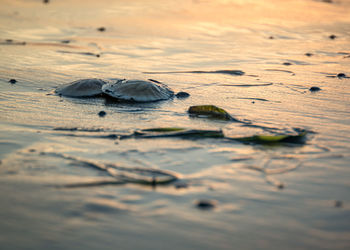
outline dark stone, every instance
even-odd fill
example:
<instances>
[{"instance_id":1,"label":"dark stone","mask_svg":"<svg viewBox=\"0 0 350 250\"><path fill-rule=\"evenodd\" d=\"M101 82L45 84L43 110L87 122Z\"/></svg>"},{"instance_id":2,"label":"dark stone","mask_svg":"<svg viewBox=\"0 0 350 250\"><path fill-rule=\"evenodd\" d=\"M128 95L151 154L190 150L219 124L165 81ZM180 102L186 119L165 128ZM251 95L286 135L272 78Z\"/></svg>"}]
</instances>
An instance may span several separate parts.
<instances>
[{"instance_id":1,"label":"dark stone","mask_svg":"<svg viewBox=\"0 0 350 250\"><path fill-rule=\"evenodd\" d=\"M339 78L346 78L347 76L343 73L338 73L337 76Z\"/></svg>"},{"instance_id":2,"label":"dark stone","mask_svg":"<svg viewBox=\"0 0 350 250\"><path fill-rule=\"evenodd\" d=\"M274 39L274 37L272 36L270 36L269 39Z\"/></svg>"},{"instance_id":3,"label":"dark stone","mask_svg":"<svg viewBox=\"0 0 350 250\"><path fill-rule=\"evenodd\" d=\"M14 84L18 81L15 79L11 79L8 81L12 84Z\"/></svg>"},{"instance_id":4,"label":"dark stone","mask_svg":"<svg viewBox=\"0 0 350 250\"><path fill-rule=\"evenodd\" d=\"M212 200L200 200L195 202L197 203L195 204L197 208L201 209L206 210L212 209L216 207L216 202Z\"/></svg>"},{"instance_id":5,"label":"dark stone","mask_svg":"<svg viewBox=\"0 0 350 250\"><path fill-rule=\"evenodd\" d=\"M314 55L311 53L304 53L306 54L304 55L310 57Z\"/></svg>"},{"instance_id":6,"label":"dark stone","mask_svg":"<svg viewBox=\"0 0 350 250\"><path fill-rule=\"evenodd\" d=\"M97 114L101 117L102 117L106 116L106 112L105 111L101 111Z\"/></svg>"},{"instance_id":7,"label":"dark stone","mask_svg":"<svg viewBox=\"0 0 350 250\"><path fill-rule=\"evenodd\" d=\"M175 96L178 98L186 98L190 96L190 94L186 92L178 92Z\"/></svg>"},{"instance_id":8,"label":"dark stone","mask_svg":"<svg viewBox=\"0 0 350 250\"><path fill-rule=\"evenodd\" d=\"M343 206L343 202L338 200L336 200L334 204L335 207L339 208Z\"/></svg>"},{"instance_id":9,"label":"dark stone","mask_svg":"<svg viewBox=\"0 0 350 250\"><path fill-rule=\"evenodd\" d=\"M284 62L283 65L288 66L292 65L292 63L288 62Z\"/></svg>"},{"instance_id":10,"label":"dark stone","mask_svg":"<svg viewBox=\"0 0 350 250\"><path fill-rule=\"evenodd\" d=\"M186 183L176 183L175 186L176 189L188 188L188 184Z\"/></svg>"},{"instance_id":11,"label":"dark stone","mask_svg":"<svg viewBox=\"0 0 350 250\"><path fill-rule=\"evenodd\" d=\"M47 4L48 2L49 4L49 0L43 0L43 3Z\"/></svg>"},{"instance_id":12,"label":"dark stone","mask_svg":"<svg viewBox=\"0 0 350 250\"><path fill-rule=\"evenodd\" d=\"M104 27L99 27L97 30L101 32L102 32L106 31L106 28Z\"/></svg>"},{"instance_id":13,"label":"dark stone","mask_svg":"<svg viewBox=\"0 0 350 250\"><path fill-rule=\"evenodd\" d=\"M26 42L23 42L15 41L11 39L6 39L5 42L5 44L6 44L11 45L9 44L14 45L26 45ZM0 42L2 44L4 44L4 43Z\"/></svg>"},{"instance_id":14,"label":"dark stone","mask_svg":"<svg viewBox=\"0 0 350 250\"><path fill-rule=\"evenodd\" d=\"M311 92L320 91L321 89L321 88L314 86L309 89Z\"/></svg>"},{"instance_id":15,"label":"dark stone","mask_svg":"<svg viewBox=\"0 0 350 250\"><path fill-rule=\"evenodd\" d=\"M60 42L66 44L70 43L70 40L63 40Z\"/></svg>"},{"instance_id":16,"label":"dark stone","mask_svg":"<svg viewBox=\"0 0 350 250\"><path fill-rule=\"evenodd\" d=\"M336 38L336 35L333 35L333 34L328 37L333 40Z\"/></svg>"}]
</instances>

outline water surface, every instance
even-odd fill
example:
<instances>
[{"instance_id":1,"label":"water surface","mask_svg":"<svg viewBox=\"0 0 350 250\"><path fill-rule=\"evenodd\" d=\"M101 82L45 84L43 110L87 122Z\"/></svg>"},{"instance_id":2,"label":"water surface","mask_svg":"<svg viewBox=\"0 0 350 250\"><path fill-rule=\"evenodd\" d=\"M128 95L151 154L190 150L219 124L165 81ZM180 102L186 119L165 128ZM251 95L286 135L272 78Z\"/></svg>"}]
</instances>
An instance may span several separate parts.
<instances>
[{"instance_id":1,"label":"water surface","mask_svg":"<svg viewBox=\"0 0 350 250\"><path fill-rule=\"evenodd\" d=\"M239 0L195 1L184 0L178 1L50 1L47 5L40 1L2 0L0 11L0 148L1 222L0 247L6 249L133 249L137 248L158 249L233 249L347 249L350 245L349 177L350 145L350 78L336 77L340 73L350 76L350 2L345 0L334 1L290 0L243 1ZM143 104L118 103L99 98L74 99L51 95L56 86L82 78L112 78L153 79L167 83L175 91L187 91L192 95L188 98ZM306 143L301 145L255 145L216 139L189 140L177 138L117 140L115 136L151 127L182 127L190 129L222 129L226 136L239 137L265 133L294 133L296 128L309 131ZM179 181L161 186L141 185L133 183L75 187L71 185L117 180L106 172L87 166L86 162L171 171L181 176ZM223 108L237 119L248 121L257 126L245 126L239 123L189 117L187 110L191 105L212 104ZM196 201L207 198L216 202L215 208L207 210L197 209ZM243 71L243 75L227 74L224 70ZM322 89L316 92L308 91L313 85ZM97 115L102 109L108 114L102 118ZM10 79L17 79L15 84L8 83Z\"/></svg>"}]
</instances>

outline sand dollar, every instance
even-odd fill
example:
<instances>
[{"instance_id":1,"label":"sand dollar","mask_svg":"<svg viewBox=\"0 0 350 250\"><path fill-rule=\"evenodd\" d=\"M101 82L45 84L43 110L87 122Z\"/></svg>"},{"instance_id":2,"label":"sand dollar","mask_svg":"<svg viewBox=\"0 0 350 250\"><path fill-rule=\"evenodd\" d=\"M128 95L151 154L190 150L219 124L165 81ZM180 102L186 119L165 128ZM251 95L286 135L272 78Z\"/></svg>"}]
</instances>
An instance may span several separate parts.
<instances>
[{"instance_id":1,"label":"sand dollar","mask_svg":"<svg viewBox=\"0 0 350 250\"><path fill-rule=\"evenodd\" d=\"M55 93L56 93L63 96L72 97L89 97L99 95L103 93L102 90L102 86L107 83L101 79L97 79L93 78L94 79L83 79L72 82L58 87L55 91Z\"/></svg>"},{"instance_id":2,"label":"sand dollar","mask_svg":"<svg viewBox=\"0 0 350 250\"><path fill-rule=\"evenodd\" d=\"M130 101L141 102L149 102L153 101L166 100L174 96L174 92L166 85L157 81L151 80L119 80L114 83L107 83L102 86L102 92L112 97L117 99Z\"/></svg>"}]
</instances>

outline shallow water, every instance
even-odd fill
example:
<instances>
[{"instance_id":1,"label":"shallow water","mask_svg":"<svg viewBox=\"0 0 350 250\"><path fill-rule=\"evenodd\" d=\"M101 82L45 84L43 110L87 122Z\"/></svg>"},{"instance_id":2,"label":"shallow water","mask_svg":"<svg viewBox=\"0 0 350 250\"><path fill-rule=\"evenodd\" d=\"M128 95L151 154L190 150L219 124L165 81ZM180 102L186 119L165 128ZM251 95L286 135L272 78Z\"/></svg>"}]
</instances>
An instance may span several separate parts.
<instances>
[{"instance_id":1,"label":"shallow water","mask_svg":"<svg viewBox=\"0 0 350 250\"><path fill-rule=\"evenodd\" d=\"M350 152L350 78L337 77L338 72L350 76L350 1L287 0L245 1L238 0L194 1L53 1L45 5L42 1L2 0L0 11L0 160L1 198L0 221L0 249L133 249L138 248L201 249L347 249L350 245L349 172ZM189 98L142 104L118 103L99 98L78 99L59 97L51 94L56 86L82 78L111 78L154 79L167 83L175 91L186 91L192 94ZM268 127L278 133L291 133L297 128L309 131L306 143L301 145L253 145L213 138L192 140L175 138L117 140L115 135L129 134L136 130L155 127L182 127L190 129L222 129L226 136L238 137L267 133L263 128ZM112 185L85 185L103 181L114 182L120 180L92 165L114 164L121 167L167 170L177 174L180 180L166 185L143 185L123 182ZM223 108L237 119L253 122L254 127L237 123L190 117L187 112L189 105L213 104ZM195 202L202 199L214 200L217 205L212 209L198 209ZM223 70L242 70L244 75L221 74ZM322 89L316 92L308 91L313 85ZM97 115L102 109L108 114L104 118ZM10 79L17 79L15 84L8 83Z\"/></svg>"}]
</instances>

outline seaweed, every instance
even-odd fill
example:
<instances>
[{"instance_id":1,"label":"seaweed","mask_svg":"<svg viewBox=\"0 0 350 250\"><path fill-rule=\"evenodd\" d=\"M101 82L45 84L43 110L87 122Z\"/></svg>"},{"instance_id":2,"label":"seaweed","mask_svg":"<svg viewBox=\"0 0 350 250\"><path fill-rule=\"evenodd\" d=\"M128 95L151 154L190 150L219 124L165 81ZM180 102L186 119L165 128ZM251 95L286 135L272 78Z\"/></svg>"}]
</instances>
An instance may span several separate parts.
<instances>
[{"instance_id":1,"label":"seaweed","mask_svg":"<svg viewBox=\"0 0 350 250\"><path fill-rule=\"evenodd\" d=\"M184 128L172 127L162 127L164 128L158 127L160 128L154 128L144 129L141 131L157 132L170 132L181 131L185 130Z\"/></svg>"},{"instance_id":2,"label":"seaweed","mask_svg":"<svg viewBox=\"0 0 350 250\"><path fill-rule=\"evenodd\" d=\"M234 118L227 112L225 110L214 105L198 105L196 106L192 106L188 109L188 113L193 116L203 116L203 115L208 117L217 119L231 121L235 121L240 122L240 121Z\"/></svg>"},{"instance_id":3,"label":"seaweed","mask_svg":"<svg viewBox=\"0 0 350 250\"><path fill-rule=\"evenodd\" d=\"M192 139L211 138L223 138L225 137L222 131L223 130L208 130L188 129L172 127L165 127L163 128L152 128L148 129L138 130L133 133L129 135L125 135L120 137L120 139L137 138L160 138L175 137Z\"/></svg>"},{"instance_id":4,"label":"seaweed","mask_svg":"<svg viewBox=\"0 0 350 250\"><path fill-rule=\"evenodd\" d=\"M229 139L239 141L244 143L265 144L288 143L299 144L304 144L306 140L307 131L302 131L295 135L286 134L278 135L256 135L245 137L235 138L231 138Z\"/></svg>"},{"instance_id":5,"label":"seaweed","mask_svg":"<svg viewBox=\"0 0 350 250\"><path fill-rule=\"evenodd\" d=\"M244 137L229 137L224 134L222 130L209 130L193 129L189 129L174 127L164 127L162 128L152 128L140 130L137 130L132 133L128 135L123 135L119 137L119 139L140 138L144 138L148 139L155 138L161 138L176 137L186 139L203 139L210 138L225 139L229 141L235 141L243 143L256 144L283 144L287 143L296 144L304 144L306 141L306 136L308 132L304 130L297 131L297 134L281 134L255 135Z\"/></svg>"}]
</instances>

